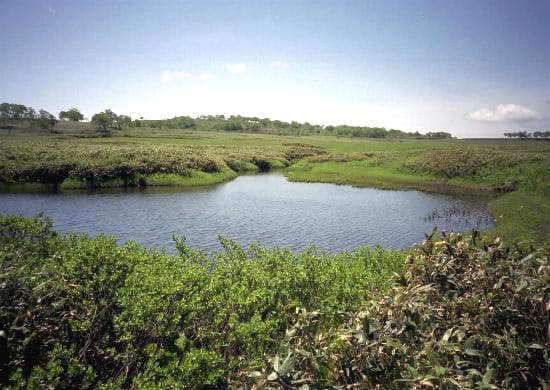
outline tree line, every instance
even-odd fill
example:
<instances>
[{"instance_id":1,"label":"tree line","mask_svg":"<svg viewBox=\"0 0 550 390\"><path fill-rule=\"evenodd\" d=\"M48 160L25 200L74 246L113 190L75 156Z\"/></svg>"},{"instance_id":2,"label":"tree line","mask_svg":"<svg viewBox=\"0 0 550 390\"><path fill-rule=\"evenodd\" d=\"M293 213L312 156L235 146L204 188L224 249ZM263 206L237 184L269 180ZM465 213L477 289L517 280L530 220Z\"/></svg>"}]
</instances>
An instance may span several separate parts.
<instances>
[{"instance_id":1,"label":"tree line","mask_svg":"<svg viewBox=\"0 0 550 390\"><path fill-rule=\"evenodd\" d=\"M280 135L325 135L372 138L399 138L422 139L452 139L451 133L441 131L422 134L418 132L407 132L395 129L387 129L383 127L353 126L345 125L331 126L333 125L324 126L307 122L301 123L295 121L287 122L279 120L272 120L268 118L249 117L234 115L227 117L223 115L202 115L196 118L185 116L180 116L169 119L157 120L137 120L132 122L132 126L165 129L187 129L234 132L257 133Z\"/></svg>"},{"instance_id":2,"label":"tree line","mask_svg":"<svg viewBox=\"0 0 550 390\"><path fill-rule=\"evenodd\" d=\"M133 120L130 116L117 114L110 109L92 115L90 123L99 131L105 135L110 135L113 130L120 130L128 128L190 129L194 130L257 133L280 135L324 135L371 138L406 139L452 139L452 134L443 131L429 132L424 134L380 127L339 125L335 126L330 125L326 126L306 122L302 123L294 121L288 122L266 118L250 117L235 115L227 117L223 115L202 115L195 118L188 116L178 116L170 119L154 120L147 120L142 118ZM31 126L36 124L53 132L58 121L68 121L79 122L85 119L79 109L75 107L59 112L58 117L44 110L37 111L33 108L21 104L3 103L0 106L0 127L6 129L13 129L15 124L25 122Z\"/></svg>"},{"instance_id":3,"label":"tree line","mask_svg":"<svg viewBox=\"0 0 550 390\"><path fill-rule=\"evenodd\" d=\"M14 129L14 123L26 121L37 125L42 128L51 130L52 132L55 125L58 121L56 117L47 111L42 109L38 110L38 111L33 108L21 104L5 103L0 103L0 128L10 130Z\"/></svg>"},{"instance_id":4,"label":"tree line","mask_svg":"<svg viewBox=\"0 0 550 390\"><path fill-rule=\"evenodd\" d=\"M11 131L16 127L21 127L25 126L30 127L37 125L42 128L51 130L49 132L54 132L55 125L60 121L66 121L79 122L84 120L85 118L78 108L73 107L66 110L60 111L57 117L45 110L41 109L37 111L33 107L29 107L22 104L10 103L5 102L0 104L0 128ZM109 109L107 109L102 112L94 114L90 120L96 129L109 135L111 130L121 130L130 126L132 121L131 117L126 115L118 115Z\"/></svg>"},{"instance_id":5,"label":"tree line","mask_svg":"<svg viewBox=\"0 0 550 390\"><path fill-rule=\"evenodd\" d=\"M514 132L504 133L504 137L509 138L515 138L525 140L529 139L546 140L550 140L550 131L536 131L532 133L531 133L524 131L520 131L518 132Z\"/></svg>"}]
</instances>

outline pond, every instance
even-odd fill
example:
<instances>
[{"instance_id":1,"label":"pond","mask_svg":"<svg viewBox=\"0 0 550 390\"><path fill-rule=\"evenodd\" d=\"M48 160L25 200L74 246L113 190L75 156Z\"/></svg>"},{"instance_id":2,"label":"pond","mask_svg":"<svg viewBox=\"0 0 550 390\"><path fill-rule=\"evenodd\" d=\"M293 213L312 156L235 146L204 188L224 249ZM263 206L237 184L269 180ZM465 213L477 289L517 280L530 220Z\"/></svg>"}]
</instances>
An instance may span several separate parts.
<instances>
[{"instance_id":1,"label":"pond","mask_svg":"<svg viewBox=\"0 0 550 390\"><path fill-rule=\"evenodd\" d=\"M475 227L484 229L493 225L488 209L487 198L424 193L417 191L396 191L328 184L289 182L282 174L270 173L250 176L239 176L235 180L215 186L190 190L159 188L64 193L0 194L0 213L31 215L41 211L53 219L56 231L87 233L92 236L103 234L115 235L120 243L133 240L151 247L161 247L171 252L175 251L172 234L185 235L190 246L201 248L211 253L222 249L216 236L221 235L237 240L243 246L257 241L263 245L285 247L301 250L310 244L332 251L352 249L357 246L379 244L385 248L402 249L422 241L435 225L447 231L467 231Z\"/></svg>"}]
</instances>

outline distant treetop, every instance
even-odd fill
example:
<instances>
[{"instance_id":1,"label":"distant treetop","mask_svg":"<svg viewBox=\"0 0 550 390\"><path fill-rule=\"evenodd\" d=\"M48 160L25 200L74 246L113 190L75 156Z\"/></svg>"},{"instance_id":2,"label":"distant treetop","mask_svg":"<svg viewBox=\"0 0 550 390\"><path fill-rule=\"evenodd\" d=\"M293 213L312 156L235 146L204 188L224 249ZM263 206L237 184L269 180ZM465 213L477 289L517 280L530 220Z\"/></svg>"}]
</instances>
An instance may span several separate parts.
<instances>
[{"instance_id":1,"label":"distant treetop","mask_svg":"<svg viewBox=\"0 0 550 390\"><path fill-rule=\"evenodd\" d=\"M59 114L59 119L62 120L68 120L77 122L82 120L84 119L84 115L79 111L79 109L73 107L66 111L61 111Z\"/></svg>"},{"instance_id":2,"label":"distant treetop","mask_svg":"<svg viewBox=\"0 0 550 390\"><path fill-rule=\"evenodd\" d=\"M324 126L307 122L301 123L294 121L288 122L266 118L248 117L237 115L226 116L222 115L202 115L195 118L188 116L180 116L169 119L157 120L147 120L142 117L138 120L132 120L128 115L119 115L108 109L102 112L94 114L91 119L92 124L100 131L106 135L110 134L111 130L119 130L131 127L171 129L238 132L304 136L311 135L325 135L351 137L399 139L451 139L452 135L446 131L429 132L425 134L381 127L338 125L330 125ZM38 124L43 127L52 129L52 123L55 118L52 114L40 115L31 107L19 104L4 103L0 105L0 125L11 126L16 122L26 121ZM79 122L83 120L84 116L78 108L72 107L67 110L59 112L59 120ZM537 137L540 132L535 132L532 136Z\"/></svg>"},{"instance_id":3,"label":"distant treetop","mask_svg":"<svg viewBox=\"0 0 550 390\"><path fill-rule=\"evenodd\" d=\"M530 133L526 131L520 131L516 132L504 133L505 138L518 138L523 140L532 139L541 139L546 140L550 139L550 131L536 131L532 133Z\"/></svg>"}]
</instances>

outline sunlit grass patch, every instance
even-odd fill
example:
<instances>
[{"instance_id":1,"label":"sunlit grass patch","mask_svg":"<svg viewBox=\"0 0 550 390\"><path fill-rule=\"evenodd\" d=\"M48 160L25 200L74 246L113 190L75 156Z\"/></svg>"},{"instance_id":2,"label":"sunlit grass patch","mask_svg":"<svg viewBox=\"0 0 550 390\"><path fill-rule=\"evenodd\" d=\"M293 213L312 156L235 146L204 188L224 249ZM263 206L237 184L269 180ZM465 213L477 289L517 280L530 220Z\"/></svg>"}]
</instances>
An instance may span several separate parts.
<instances>
[{"instance_id":1,"label":"sunlit grass patch","mask_svg":"<svg viewBox=\"0 0 550 390\"><path fill-rule=\"evenodd\" d=\"M230 169L224 169L219 172L210 173L199 171L190 171L188 176L169 173L156 173L145 176L144 180L146 186L181 186L185 187L202 186L216 184L235 178L238 175Z\"/></svg>"}]
</instances>

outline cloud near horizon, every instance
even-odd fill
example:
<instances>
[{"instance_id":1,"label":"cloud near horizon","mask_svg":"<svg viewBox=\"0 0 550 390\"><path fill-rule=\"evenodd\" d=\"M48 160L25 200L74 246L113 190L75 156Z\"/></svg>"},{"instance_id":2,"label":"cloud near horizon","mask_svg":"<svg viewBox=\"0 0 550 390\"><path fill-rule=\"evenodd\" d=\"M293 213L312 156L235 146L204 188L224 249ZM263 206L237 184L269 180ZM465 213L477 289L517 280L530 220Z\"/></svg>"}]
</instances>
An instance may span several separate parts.
<instances>
[{"instance_id":1,"label":"cloud near horizon","mask_svg":"<svg viewBox=\"0 0 550 390\"><path fill-rule=\"evenodd\" d=\"M197 74L187 71L183 70L177 71L173 71L165 70L161 75L161 81L166 82L178 80L210 80L215 79L215 75L208 72Z\"/></svg>"},{"instance_id":2,"label":"cloud near horizon","mask_svg":"<svg viewBox=\"0 0 550 390\"><path fill-rule=\"evenodd\" d=\"M193 77L193 73L184 70L176 71L171 71L167 70L162 73L161 78L162 81L170 81L182 79L189 79Z\"/></svg>"},{"instance_id":3,"label":"cloud near horizon","mask_svg":"<svg viewBox=\"0 0 550 390\"><path fill-rule=\"evenodd\" d=\"M247 64L241 63L236 63L232 64L225 64L222 66L223 68L231 73L236 74L240 74L245 72L249 70L250 68Z\"/></svg>"},{"instance_id":4,"label":"cloud near horizon","mask_svg":"<svg viewBox=\"0 0 550 390\"><path fill-rule=\"evenodd\" d=\"M272 68L281 69L288 69L290 68L290 64L286 62L282 61L274 61L270 64Z\"/></svg>"},{"instance_id":5,"label":"cloud near horizon","mask_svg":"<svg viewBox=\"0 0 550 390\"><path fill-rule=\"evenodd\" d=\"M503 123L507 122L516 123L520 123L529 122L540 118L540 114L536 111L516 104L498 104L494 109L483 108L466 114L466 118L472 120L482 122Z\"/></svg>"}]
</instances>

